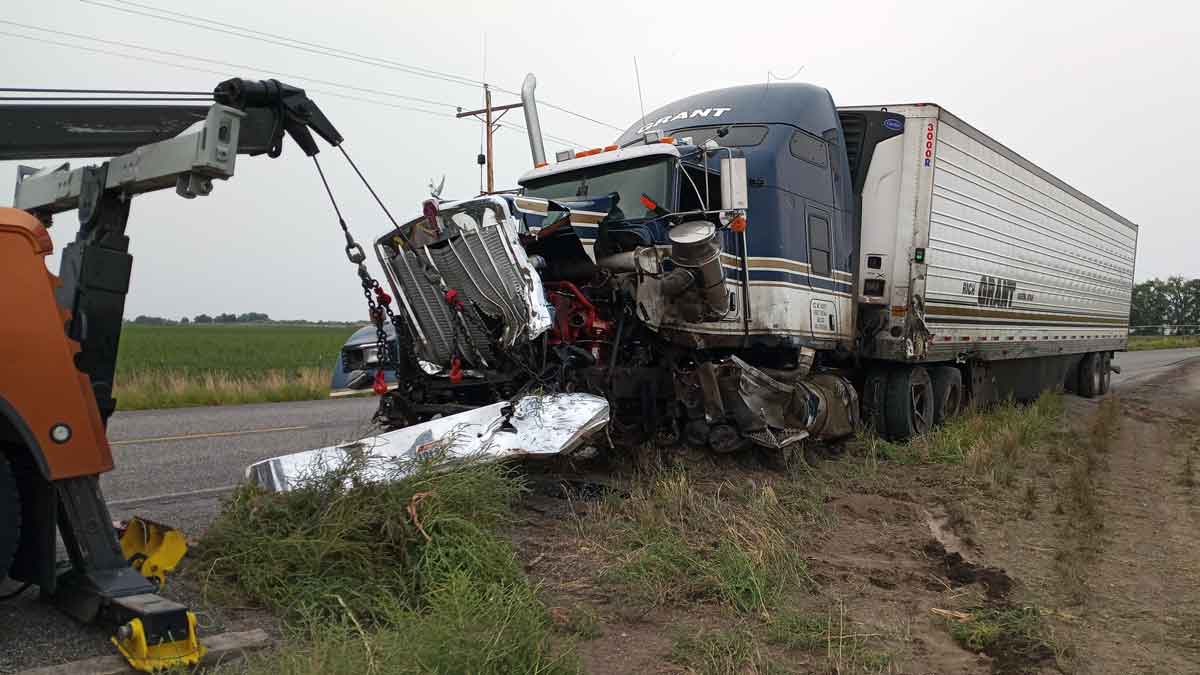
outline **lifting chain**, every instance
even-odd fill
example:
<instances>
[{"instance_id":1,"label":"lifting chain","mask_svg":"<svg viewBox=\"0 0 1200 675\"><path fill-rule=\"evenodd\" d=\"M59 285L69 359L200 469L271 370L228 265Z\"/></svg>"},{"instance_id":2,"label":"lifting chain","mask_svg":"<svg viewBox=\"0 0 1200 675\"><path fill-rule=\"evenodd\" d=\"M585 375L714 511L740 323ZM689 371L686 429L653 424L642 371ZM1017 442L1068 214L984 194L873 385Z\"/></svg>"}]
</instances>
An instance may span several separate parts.
<instances>
[{"instance_id":1,"label":"lifting chain","mask_svg":"<svg viewBox=\"0 0 1200 675\"><path fill-rule=\"evenodd\" d=\"M368 315L376 330L376 352L378 365L373 380L373 391L380 396L387 394L386 370L390 367L394 374L398 387L404 388L410 384L402 368L411 363L404 339L405 329L391 307L392 298L371 275L365 263L366 257L364 250L350 232L318 160L314 155L313 160L336 215L346 243L344 249L348 261L356 266L368 308ZM393 353L384 325L385 320L393 325L397 353ZM401 410L407 421L416 421L409 410ZM407 400L400 404L407 408Z\"/></svg>"}]
</instances>

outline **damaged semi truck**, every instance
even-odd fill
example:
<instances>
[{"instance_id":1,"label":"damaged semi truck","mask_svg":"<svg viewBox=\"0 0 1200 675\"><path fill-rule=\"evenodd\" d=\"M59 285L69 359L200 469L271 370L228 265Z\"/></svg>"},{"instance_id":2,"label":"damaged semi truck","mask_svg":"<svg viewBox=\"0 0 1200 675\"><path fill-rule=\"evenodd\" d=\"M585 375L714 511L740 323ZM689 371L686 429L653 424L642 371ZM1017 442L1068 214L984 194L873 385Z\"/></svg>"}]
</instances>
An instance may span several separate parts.
<instances>
[{"instance_id":1,"label":"damaged semi truck","mask_svg":"<svg viewBox=\"0 0 1200 675\"><path fill-rule=\"evenodd\" d=\"M589 394L609 402L609 435L614 443L684 443L725 453L754 445L777 449L804 438L833 439L849 435L862 422L893 440L913 437L970 406L1004 398L1031 399L1047 388L1062 387L1088 397L1107 392L1113 353L1126 347L1138 227L935 104L836 107L828 90L807 84L751 85L705 92L664 106L635 123L609 146L545 157L529 80L525 103L534 168L519 178L520 189L459 201L427 201L422 214L374 242L396 300L395 330L347 343L335 379L344 386L370 387L382 363L394 360L397 375L381 402L380 417L397 429L542 391Z\"/></svg>"}]
</instances>

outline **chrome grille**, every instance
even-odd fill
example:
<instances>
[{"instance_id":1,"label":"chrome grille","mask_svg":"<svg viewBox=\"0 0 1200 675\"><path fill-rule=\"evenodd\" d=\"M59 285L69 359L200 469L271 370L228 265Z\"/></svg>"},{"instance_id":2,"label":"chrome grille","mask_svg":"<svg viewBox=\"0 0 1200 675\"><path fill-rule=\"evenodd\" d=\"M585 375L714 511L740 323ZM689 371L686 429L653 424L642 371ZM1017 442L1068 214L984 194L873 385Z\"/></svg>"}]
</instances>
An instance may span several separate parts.
<instances>
[{"instance_id":1,"label":"chrome grille","mask_svg":"<svg viewBox=\"0 0 1200 675\"><path fill-rule=\"evenodd\" d=\"M378 252L403 308L414 330L418 353L425 360L448 368L456 350L474 367L485 366L495 360L495 350L507 348L528 331L531 313L528 276L535 272L520 268L503 225L489 219L485 224L470 228L451 227L454 233L427 245L388 254L385 246ZM456 290L465 303L466 324L471 340L461 339L464 328L445 300L444 289ZM494 339L486 333L483 325L485 317L489 326L498 326L500 334ZM457 336L459 349L454 349Z\"/></svg>"}]
</instances>

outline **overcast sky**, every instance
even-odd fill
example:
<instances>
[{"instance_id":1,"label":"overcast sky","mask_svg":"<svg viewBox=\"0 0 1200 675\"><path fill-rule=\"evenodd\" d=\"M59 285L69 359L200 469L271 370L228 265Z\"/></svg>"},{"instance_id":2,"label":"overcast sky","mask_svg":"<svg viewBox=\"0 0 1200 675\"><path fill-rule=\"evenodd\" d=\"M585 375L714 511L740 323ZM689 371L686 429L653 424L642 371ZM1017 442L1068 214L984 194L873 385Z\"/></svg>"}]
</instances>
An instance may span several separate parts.
<instances>
[{"instance_id":1,"label":"overcast sky","mask_svg":"<svg viewBox=\"0 0 1200 675\"><path fill-rule=\"evenodd\" d=\"M526 72L537 73L539 98L623 128L640 115L632 59L637 55L647 110L699 91L790 76L828 88L839 105L932 101L941 105L1141 226L1136 278L1200 274L1196 116L1200 110L1200 11L1183 2L789 2L785 3L713 2L435 2L232 0L138 0L154 6L446 72L517 91ZM77 0L10 1L0 4L2 86L208 90L226 76L274 77L306 87L343 134L348 149L399 219L417 214L430 179L446 175L445 197L467 197L479 191L480 124L452 118L453 108L389 97L385 92L470 108L479 106L483 94L475 88L125 13ZM342 253L342 239L310 161L290 143L281 159L239 157L236 176L203 199L185 201L169 191L136 199L128 229L136 262L126 316L262 311L276 318L363 320L365 313L357 279ZM321 153L353 232L364 242L386 230L385 219L335 153ZM541 109L543 130L589 147L610 142L619 132L552 109ZM510 187L531 164L526 137L505 129L496 135L496 185ZM13 26L13 22L185 54L170 56ZM107 50L189 66L195 70L81 51L43 40ZM16 164L0 163L0 204L10 204ZM74 234L73 214L51 229L57 248ZM439 112L435 115L333 96L337 93ZM382 92L367 93L313 80ZM495 104L516 100L497 92ZM547 140L549 154L565 145Z\"/></svg>"}]
</instances>

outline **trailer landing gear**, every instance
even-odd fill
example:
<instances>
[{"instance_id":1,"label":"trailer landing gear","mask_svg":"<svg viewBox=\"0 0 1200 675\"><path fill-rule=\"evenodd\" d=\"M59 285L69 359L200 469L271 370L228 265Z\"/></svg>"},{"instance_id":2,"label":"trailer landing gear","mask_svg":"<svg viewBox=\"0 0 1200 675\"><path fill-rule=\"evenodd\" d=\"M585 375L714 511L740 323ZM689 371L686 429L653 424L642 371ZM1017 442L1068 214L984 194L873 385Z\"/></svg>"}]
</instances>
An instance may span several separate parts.
<instances>
[{"instance_id":1,"label":"trailer landing gear","mask_svg":"<svg viewBox=\"0 0 1200 675\"><path fill-rule=\"evenodd\" d=\"M965 399L963 389L962 374L960 370L953 366L937 366L932 368L930 373L933 387L933 422L936 426L955 416L961 411Z\"/></svg>"}]
</instances>

